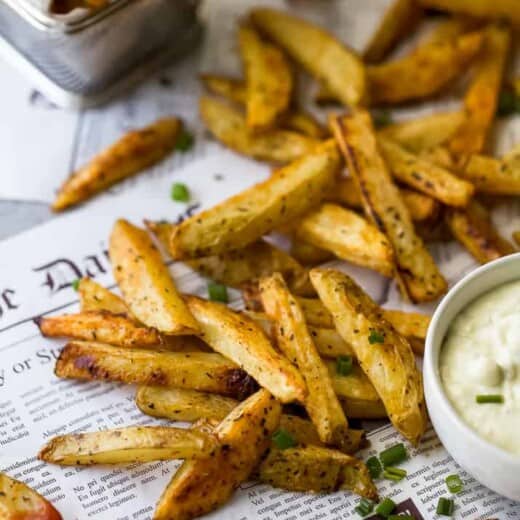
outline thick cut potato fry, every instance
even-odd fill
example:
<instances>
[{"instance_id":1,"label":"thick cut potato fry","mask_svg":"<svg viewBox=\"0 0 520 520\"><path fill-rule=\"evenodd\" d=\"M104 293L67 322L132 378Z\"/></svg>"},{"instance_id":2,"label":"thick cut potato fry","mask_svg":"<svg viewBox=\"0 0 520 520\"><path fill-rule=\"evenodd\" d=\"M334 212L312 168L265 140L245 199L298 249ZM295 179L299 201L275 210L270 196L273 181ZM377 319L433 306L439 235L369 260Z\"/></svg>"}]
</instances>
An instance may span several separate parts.
<instances>
[{"instance_id":1,"label":"thick cut potato fry","mask_svg":"<svg viewBox=\"0 0 520 520\"><path fill-rule=\"evenodd\" d=\"M419 191L434 198L447 205L461 207L466 206L475 191L472 184L456 176L449 171L406 150L397 143L385 138L379 138L378 142L384 158L393 176L402 183L406 184Z\"/></svg>"},{"instance_id":2,"label":"thick cut potato fry","mask_svg":"<svg viewBox=\"0 0 520 520\"><path fill-rule=\"evenodd\" d=\"M257 383L236 365L218 354L194 352L190 353L160 352L141 349L128 349L90 342L70 342L63 348L55 367L55 373L58 377L88 380L100 380L119 381L129 384L152 385L192 389L242 398L256 391Z\"/></svg>"},{"instance_id":3,"label":"thick cut potato fry","mask_svg":"<svg viewBox=\"0 0 520 520\"><path fill-rule=\"evenodd\" d=\"M470 205L463 210L450 209L445 215L446 221L453 235L479 263L483 264L501 257L516 252L511 243L502 237L495 228L488 213L485 208L474 200Z\"/></svg>"},{"instance_id":4,"label":"thick cut potato fry","mask_svg":"<svg viewBox=\"0 0 520 520\"><path fill-rule=\"evenodd\" d=\"M202 74L199 78L208 91L223 97L238 104L245 106L247 101L247 93L246 86L242 79L236 79L223 76L208 74Z\"/></svg>"},{"instance_id":5,"label":"thick cut potato fry","mask_svg":"<svg viewBox=\"0 0 520 520\"><path fill-rule=\"evenodd\" d=\"M394 257L393 248L384 234L362 217L350 210L327 202L301 219L296 229L296 237L315 246L332 252L339 258L364 267L372 269L386 276L392 277L394 270Z\"/></svg>"},{"instance_id":6,"label":"thick cut potato fry","mask_svg":"<svg viewBox=\"0 0 520 520\"><path fill-rule=\"evenodd\" d=\"M319 203L330 191L342 162L336 144L331 140L316 148L313 152L285 167L278 170L267 180L250 188L203 212L185 220L175 228L171 236L170 251L174 259L185 259L218 254L234 249L239 249L257 240L266 233L293 219L297 218Z\"/></svg>"},{"instance_id":7,"label":"thick cut potato fry","mask_svg":"<svg viewBox=\"0 0 520 520\"><path fill-rule=\"evenodd\" d=\"M60 513L42 496L22 482L14 479L5 474L0 472L0 517L3 520L62 520Z\"/></svg>"},{"instance_id":8,"label":"thick cut potato fry","mask_svg":"<svg viewBox=\"0 0 520 520\"><path fill-rule=\"evenodd\" d=\"M239 46L245 72L246 82L246 125L255 131L273 128L282 114L288 110L292 95L293 81L292 74L288 61L282 52L273 45L263 41L254 29L243 25L239 30Z\"/></svg>"},{"instance_id":9,"label":"thick cut potato fry","mask_svg":"<svg viewBox=\"0 0 520 520\"><path fill-rule=\"evenodd\" d=\"M343 446L347 437L348 423L340 404L335 394L329 374L319 355L306 324L302 310L295 299L288 290L282 277L279 273L275 273L260 280L260 293L265 311L275 324L275 334L278 347L299 369L305 381L308 392L304 402L305 408L317 430L321 441L327 444Z\"/></svg>"},{"instance_id":10,"label":"thick cut potato fry","mask_svg":"<svg viewBox=\"0 0 520 520\"><path fill-rule=\"evenodd\" d=\"M81 203L123 179L131 176L161 160L174 149L178 136L182 129L182 122L178 119L172 117L159 120L149 126L142 129L130 132L103 152L96 156L92 161L76 172L64 183L52 205L53 211L61 211L71 206Z\"/></svg>"},{"instance_id":11,"label":"thick cut potato fry","mask_svg":"<svg viewBox=\"0 0 520 520\"><path fill-rule=\"evenodd\" d=\"M177 428L157 426L133 426L124 428L94 432L64 435L55 437L44 446L38 454L38 458L47 462L63 465L124 464L162 460L201 458L210 456L217 450L217 441L211 436L192 430Z\"/></svg>"},{"instance_id":12,"label":"thick cut potato fry","mask_svg":"<svg viewBox=\"0 0 520 520\"><path fill-rule=\"evenodd\" d=\"M334 134L347 160L350 171L362 195L365 212L376 226L387 235L394 248L397 266L396 273L400 288L404 296L415 302L434 300L446 291L447 284L421 239L416 234L410 215L389 175L387 168L379 152L369 112L358 110L351 116L330 119Z\"/></svg>"},{"instance_id":13,"label":"thick cut potato fry","mask_svg":"<svg viewBox=\"0 0 520 520\"><path fill-rule=\"evenodd\" d=\"M293 110L286 115L281 124L288 129L297 132L314 139L323 139L329 136L327 130L309 113L302 110Z\"/></svg>"},{"instance_id":14,"label":"thick cut potato fry","mask_svg":"<svg viewBox=\"0 0 520 520\"><path fill-rule=\"evenodd\" d=\"M166 334L190 334L199 332L198 325L187 309L179 294L159 252L151 240L146 231L136 227L124 220L118 220L115 224L111 233L109 250L114 276L129 308L139 321L144 324Z\"/></svg>"},{"instance_id":15,"label":"thick cut potato fry","mask_svg":"<svg viewBox=\"0 0 520 520\"><path fill-rule=\"evenodd\" d=\"M282 129L275 129L256 134L248 128L244 117L240 111L222 101L203 96L199 101L200 115L205 125L214 137L223 144L237 152L255 159L278 163L287 163L295 160L311 152L320 141L296 132Z\"/></svg>"},{"instance_id":16,"label":"thick cut potato fry","mask_svg":"<svg viewBox=\"0 0 520 520\"><path fill-rule=\"evenodd\" d=\"M387 309L382 309L382 317L389 322L398 333L408 339L414 338L424 340L426 339L427 331L431 320L430 316L418 313Z\"/></svg>"},{"instance_id":17,"label":"thick cut potato fry","mask_svg":"<svg viewBox=\"0 0 520 520\"><path fill-rule=\"evenodd\" d=\"M462 35L454 40L435 43L428 43L420 46L408 56L382 64L368 67L367 72L371 103L375 105L386 104L392 104L427 98L438 93L454 80L461 75L480 49L482 41L482 33L476 32Z\"/></svg>"},{"instance_id":18,"label":"thick cut potato fry","mask_svg":"<svg viewBox=\"0 0 520 520\"><path fill-rule=\"evenodd\" d=\"M351 344L361 367L371 381L384 404L390 419L397 430L416 445L427 427L427 422L421 375L417 368L412 350L407 340L398 334L392 326L381 315L379 307L362 290L352 279L338 271L327 269L312 269L311 279L321 299L333 316L336 328L345 341Z\"/></svg>"},{"instance_id":19,"label":"thick cut potato fry","mask_svg":"<svg viewBox=\"0 0 520 520\"><path fill-rule=\"evenodd\" d=\"M214 510L227 502L237 487L248 478L269 446L272 435L278 426L281 413L281 405L265 390L261 390L238 406L214 429L214 433L223 446L212 458L185 461L167 486L158 502L153 520L189 520Z\"/></svg>"},{"instance_id":20,"label":"thick cut potato fry","mask_svg":"<svg viewBox=\"0 0 520 520\"><path fill-rule=\"evenodd\" d=\"M326 262L333 259L334 255L330 252L315 246L307 242L301 240L294 236L291 239L291 244L290 253L297 261L306 266L311 266Z\"/></svg>"},{"instance_id":21,"label":"thick cut potato fry","mask_svg":"<svg viewBox=\"0 0 520 520\"><path fill-rule=\"evenodd\" d=\"M298 302L301 307L305 317L306 322L310 325L320 327L334 329L334 323L332 315L319 299L315 298L298 298Z\"/></svg>"},{"instance_id":22,"label":"thick cut potato fry","mask_svg":"<svg viewBox=\"0 0 520 520\"><path fill-rule=\"evenodd\" d=\"M459 168L455 159L450 152L447 147L441 146L437 146L437 147L426 149L418 153L418 155L420 158L435 164L451 171L455 171L459 172Z\"/></svg>"},{"instance_id":23,"label":"thick cut potato fry","mask_svg":"<svg viewBox=\"0 0 520 520\"><path fill-rule=\"evenodd\" d=\"M163 342L159 333L154 329L137 325L132 320L120 315L115 315L106 311L87 311L77 314L37 318L35 321L44 337L67 337L72 339L88 341L96 341L113 345L127 347L160 347Z\"/></svg>"},{"instance_id":24,"label":"thick cut potato fry","mask_svg":"<svg viewBox=\"0 0 520 520\"><path fill-rule=\"evenodd\" d=\"M339 100L347 106L356 106L362 104L366 101L366 83L364 66L359 57L340 42L324 30L305 21L292 16L285 12L267 8L257 8L252 10L251 15L252 21L256 27L283 48L291 57L328 88L335 96Z\"/></svg>"},{"instance_id":25,"label":"thick cut potato fry","mask_svg":"<svg viewBox=\"0 0 520 520\"><path fill-rule=\"evenodd\" d=\"M113 293L90 278L84 278L79 281L78 291L80 302L80 307L82 312L91 311L107 311L116 314L127 315L132 317L128 307L122 298Z\"/></svg>"},{"instance_id":26,"label":"thick cut potato fry","mask_svg":"<svg viewBox=\"0 0 520 520\"><path fill-rule=\"evenodd\" d=\"M495 24L490 26L486 29L482 51L479 55L475 65L474 76L464 98L465 120L452 137L449 142L450 151L456 156L464 157L471 154L482 152L485 146L490 128L495 117L498 99L511 40L511 31L507 26Z\"/></svg>"}]
</instances>

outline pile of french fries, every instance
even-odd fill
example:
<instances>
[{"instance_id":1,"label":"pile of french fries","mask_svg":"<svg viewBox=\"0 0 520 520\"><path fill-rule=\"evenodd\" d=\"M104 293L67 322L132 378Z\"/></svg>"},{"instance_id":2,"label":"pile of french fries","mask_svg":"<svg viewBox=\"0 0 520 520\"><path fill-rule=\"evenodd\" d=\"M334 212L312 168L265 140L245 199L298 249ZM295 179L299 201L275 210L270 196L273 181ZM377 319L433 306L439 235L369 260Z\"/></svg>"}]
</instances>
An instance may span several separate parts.
<instances>
[{"instance_id":1,"label":"pile of french fries","mask_svg":"<svg viewBox=\"0 0 520 520\"><path fill-rule=\"evenodd\" d=\"M195 518L224 505L241 483L251 478L291 491L326 492L343 489L374 500L378 493L366 465L354 454L367 443L362 430L351 428L350 419L388 418L405 439L417 445L427 426L422 380L415 358L422 354L429 318L424 315L380 308L347 274L317 265L334 257L370 269L396 281L404 299L414 303L435 301L446 292L447 284L424 242L454 237L482 264L514 251L513 245L494 228L484 196L520 195L520 148L498 159L484 153L495 117L512 36L511 23L519 23L519 10L506 0L394 0L362 57L322 29L279 10L254 8L237 31L244 68L243 80L208 74L200 78L212 95L200 99L201 119L215 138L236 152L277 165L268 179L178 224L146 221L144 230L120 219L111 232L109 252L120 296L85 278L79 283L80 313L38 319L43 336L69 339L54 367L57 377L137 384L136 404L143 413L159 418L192 423L191 428L144 426L55 437L41 450L39 458L55 464L109 464L184 459L156 506L154 520ZM163 157L174 145L182 124L170 118L116 145L118 153L106 152L67 181L54 206L58 210L82 201L110 184ZM437 96L466 73L469 81L462 108L377 128L369 108L421 101ZM166 266L165 256L184 263L213 282L242 290L246 310L237 311L220 302L179 293ZM326 128L300 107L295 97L295 64L314 77L319 87L317 101L343 104L349 111L330 114ZM425 6L450 12L407 56L383 62L395 46L425 17ZM289 254L265 239L272 232L284 233L293 240ZM144 146L144 155L137 161L141 139L159 135ZM348 371L338 368L348 360Z\"/></svg>"}]
</instances>

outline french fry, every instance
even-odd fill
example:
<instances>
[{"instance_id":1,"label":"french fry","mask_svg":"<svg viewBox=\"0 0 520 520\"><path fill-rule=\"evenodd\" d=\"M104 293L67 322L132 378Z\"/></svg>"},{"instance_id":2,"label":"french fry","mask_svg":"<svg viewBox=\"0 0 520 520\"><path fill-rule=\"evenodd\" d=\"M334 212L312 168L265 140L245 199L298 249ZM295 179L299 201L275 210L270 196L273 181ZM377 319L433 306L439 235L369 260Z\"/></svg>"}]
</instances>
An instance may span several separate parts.
<instances>
[{"instance_id":1,"label":"french fry","mask_svg":"<svg viewBox=\"0 0 520 520\"><path fill-rule=\"evenodd\" d=\"M455 39L465 33L477 30L482 28L482 22L476 18L464 16L450 16L441 18L440 20L426 36L425 41L432 43L437 43Z\"/></svg>"},{"instance_id":2,"label":"french fry","mask_svg":"<svg viewBox=\"0 0 520 520\"><path fill-rule=\"evenodd\" d=\"M445 215L446 221L453 235L479 263L483 264L514 252L515 250L511 243L502 237L495 228L488 213L485 208L475 201L472 201L470 205L463 210L450 209Z\"/></svg>"},{"instance_id":3,"label":"french fry","mask_svg":"<svg viewBox=\"0 0 520 520\"><path fill-rule=\"evenodd\" d=\"M208 91L221 96L240 105L246 106L247 96L246 86L243 80L216 75L208 74L201 74L199 78Z\"/></svg>"},{"instance_id":4,"label":"french fry","mask_svg":"<svg viewBox=\"0 0 520 520\"><path fill-rule=\"evenodd\" d=\"M329 136L326 129L309 113L301 110L294 110L288 113L282 121L281 125L289 130L293 130L311 138L322 140Z\"/></svg>"},{"instance_id":5,"label":"french fry","mask_svg":"<svg viewBox=\"0 0 520 520\"><path fill-rule=\"evenodd\" d=\"M483 152L490 129L496 113L497 103L511 41L511 30L505 25L494 24L489 26L485 31L482 51L479 55L475 65L474 76L464 98L464 108L466 116L464 121L449 141L449 149L457 157L464 157L471 154Z\"/></svg>"},{"instance_id":6,"label":"french fry","mask_svg":"<svg viewBox=\"0 0 520 520\"><path fill-rule=\"evenodd\" d=\"M366 83L364 66L358 56L329 34L322 29L305 21L292 16L287 13L267 8L256 8L251 11L251 19L254 25L288 53L298 63L321 82L343 103L347 106L356 106L362 104L366 101Z\"/></svg>"},{"instance_id":7,"label":"french fry","mask_svg":"<svg viewBox=\"0 0 520 520\"><path fill-rule=\"evenodd\" d=\"M416 234L409 213L392 181L385 164L379 152L371 121L370 115L365 111L358 110L351 116L333 118L331 122L334 134L348 163L350 172L358 186L363 186L362 195L365 212L376 226L384 232L394 247L396 258L396 273L402 294L415 302L434 300L446 291L447 284L420 238Z\"/></svg>"},{"instance_id":8,"label":"french fry","mask_svg":"<svg viewBox=\"0 0 520 520\"><path fill-rule=\"evenodd\" d=\"M310 265L315 265L326 262L333 259L334 255L330 252L315 246L294 236L291 239L290 255L302 264L307 266Z\"/></svg>"},{"instance_id":9,"label":"french fry","mask_svg":"<svg viewBox=\"0 0 520 520\"><path fill-rule=\"evenodd\" d=\"M392 326L381 315L379 307L362 290L352 279L338 271L327 269L313 269L309 275L322 301L332 314L338 331L345 341L352 346L361 367L371 381L384 404L390 419L395 428L415 445L426 429L427 422L421 374L416 367L414 355L408 341L398 334Z\"/></svg>"},{"instance_id":10,"label":"french fry","mask_svg":"<svg viewBox=\"0 0 520 520\"><path fill-rule=\"evenodd\" d=\"M439 166L447 169L459 173L459 168L455 159L450 152L447 147L442 146L438 146L433 148L425 149L418 153L418 156L422 159L433 163Z\"/></svg>"},{"instance_id":11,"label":"french fry","mask_svg":"<svg viewBox=\"0 0 520 520\"><path fill-rule=\"evenodd\" d=\"M107 149L96 156L86 165L77 171L65 181L52 205L53 211L61 211L86 200L125 178L132 176L142 170L151 166L161 160L174 149L177 140L182 128L182 122L175 117L161 119L142 129L134 131L128 133Z\"/></svg>"},{"instance_id":12,"label":"french fry","mask_svg":"<svg viewBox=\"0 0 520 520\"><path fill-rule=\"evenodd\" d=\"M391 277L394 271L394 256L393 249L387 238L380 230L352 211L334 204L326 203L302 218L296 228L296 237L322 249L330 251L339 258L364 267L372 269L386 276Z\"/></svg>"},{"instance_id":13,"label":"french fry","mask_svg":"<svg viewBox=\"0 0 520 520\"><path fill-rule=\"evenodd\" d=\"M237 487L248 478L269 446L272 435L278 426L281 413L281 405L265 390L260 390L238 406L215 428L214 433L223 446L212 458L185 461L176 473L164 491L157 505L153 520L188 520L210 512L227 502Z\"/></svg>"},{"instance_id":14,"label":"french fry","mask_svg":"<svg viewBox=\"0 0 520 520\"><path fill-rule=\"evenodd\" d=\"M399 181L447 205L461 207L466 206L475 191L472 184L458 177L449 171L406 150L397 143L385 138L379 138L378 142L383 156L394 177Z\"/></svg>"},{"instance_id":15,"label":"french fry","mask_svg":"<svg viewBox=\"0 0 520 520\"><path fill-rule=\"evenodd\" d=\"M126 304L122 299L90 278L82 278L79 283L78 287L78 291L80 302L80 307L82 312L93 311L107 311L116 314L127 315L131 318L131 313Z\"/></svg>"},{"instance_id":16,"label":"french fry","mask_svg":"<svg viewBox=\"0 0 520 520\"><path fill-rule=\"evenodd\" d=\"M298 302L301 307L305 317L306 322L310 325L318 327L334 329L334 323L332 315L325 305L317 298L299 298Z\"/></svg>"},{"instance_id":17,"label":"french fry","mask_svg":"<svg viewBox=\"0 0 520 520\"><path fill-rule=\"evenodd\" d=\"M38 455L40 460L61 465L127 464L135 462L149 462L162 460L202 458L211 456L217 448L217 441L211 436L192 430L159 426L132 426L117 429L86 433L62 435L53 438L42 448Z\"/></svg>"},{"instance_id":18,"label":"french fry","mask_svg":"<svg viewBox=\"0 0 520 520\"><path fill-rule=\"evenodd\" d=\"M58 377L88 380L99 380L118 381L130 384L186 388L236 397L243 397L251 394L257 387L256 382L236 365L218 354L194 352L190 353L163 352L140 349L128 349L90 342L70 342L63 349L56 363L55 373Z\"/></svg>"},{"instance_id":19,"label":"french fry","mask_svg":"<svg viewBox=\"0 0 520 520\"><path fill-rule=\"evenodd\" d=\"M418 47L409 55L400 59L377 65L373 65L367 68L367 74L371 103L375 105L401 103L430 97L438 93L462 73L479 51L482 41L482 33L476 32L462 35L454 40L434 43L427 43Z\"/></svg>"},{"instance_id":20,"label":"french fry","mask_svg":"<svg viewBox=\"0 0 520 520\"><path fill-rule=\"evenodd\" d=\"M10 477L4 473L0 472L0 517L4 520L62 520L60 513L43 497L24 483Z\"/></svg>"},{"instance_id":21,"label":"french fry","mask_svg":"<svg viewBox=\"0 0 520 520\"><path fill-rule=\"evenodd\" d=\"M199 102L200 115L206 127L216 139L226 146L239 153L255 159L278 163L288 163L309 153L317 146L319 140L306 136L296 132L282 129L274 129L257 134L252 132L247 126L244 116L240 111L226 103L203 95Z\"/></svg>"},{"instance_id":22,"label":"french fry","mask_svg":"<svg viewBox=\"0 0 520 520\"><path fill-rule=\"evenodd\" d=\"M341 161L335 142L331 140L319 146L315 150L299 160L279 170L267 180L250 188L203 212L185 220L175 228L172 234L169 249L174 259L186 259L219 254L234 249L239 249L255 241L268 232L293 219L297 218L319 203L331 189Z\"/></svg>"},{"instance_id":23,"label":"french fry","mask_svg":"<svg viewBox=\"0 0 520 520\"><path fill-rule=\"evenodd\" d=\"M431 320L430 316L418 313L387 309L382 309L382 317L391 324L396 331L401 335L407 338L409 341L414 338L425 341L428 328Z\"/></svg>"},{"instance_id":24,"label":"french fry","mask_svg":"<svg viewBox=\"0 0 520 520\"><path fill-rule=\"evenodd\" d=\"M267 389L282 402L290 402L295 400L304 401L306 394L306 388L303 378L295 367L284 357L276 351L260 327L251 319L230 309L225 305L191 296L187 296L186 300L189 308L200 324L204 340L216 351L236 363L259 382L261 386Z\"/></svg>"},{"instance_id":25,"label":"french fry","mask_svg":"<svg viewBox=\"0 0 520 520\"><path fill-rule=\"evenodd\" d=\"M115 224L111 232L109 250L114 276L129 308L134 316L143 324L155 328L164 334L190 334L197 333L199 328L197 323L186 307L176 288L167 268L159 252L145 231L132 225L127 221L120 219Z\"/></svg>"},{"instance_id":26,"label":"french fry","mask_svg":"<svg viewBox=\"0 0 520 520\"><path fill-rule=\"evenodd\" d=\"M247 110L246 122L247 126L255 131L270 129L274 127L280 117L288 110L291 99L293 84L292 72L286 57L278 48L262 40L255 30L247 26L241 26L238 34L240 52L244 66L246 81L246 106Z\"/></svg>"}]
</instances>

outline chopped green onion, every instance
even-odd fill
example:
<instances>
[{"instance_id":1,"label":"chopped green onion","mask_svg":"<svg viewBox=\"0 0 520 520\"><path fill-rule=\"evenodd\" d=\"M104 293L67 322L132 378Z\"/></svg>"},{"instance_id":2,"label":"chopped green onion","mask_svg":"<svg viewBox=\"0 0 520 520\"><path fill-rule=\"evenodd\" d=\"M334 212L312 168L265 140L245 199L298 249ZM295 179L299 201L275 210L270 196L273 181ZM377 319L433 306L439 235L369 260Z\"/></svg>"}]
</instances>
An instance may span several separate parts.
<instances>
[{"instance_id":1,"label":"chopped green onion","mask_svg":"<svg viewBox=\"0 0 520 520\"><path fill-rule=\"evenodd\" d=\"M276 445L277 449L284 450L292 447L297 444L295 440L287 430L283 429L279 429L273 434L272 439Z\"/></svg>"},{"instance_id":2,"label":"chopped green onion","mask_svg":"<svg viewBox=\"0 0 520 520\"><path fill-rule=\"evenodd\" d=\"M395 502L391 499L390 498L386 498L376 507L375 511L377 514L386 518L393 512L396 506Z\"/></svg>"},{"instance_id":3,"label":"chopped green onion","mask_svg":"<svg viewBox=\"0 0 520 520\"><path fill-rule=\"evenodd\" d=\"M378 458L374 456L372 456L366 461L366 465L372 478L374 479L379 477L381 475L382 469L381 463L380 463Z\"/></svg>"},{"instance_id":4,"label":"chopped green onion","mask_svg":"<svg viewBox=\"0 0 520 520\"><path fill-rule=\"evenodd\" d=\"M364 498L362 498L359 503L357 507L353 510L356 512L361 516L366 516L372 512L374 507L374 503L371 501Z\"/></svg>"},{"instance_id":5,"label":"chopped green onion","mask_svg":"<svg viewBox=\"0 0 520 520\"><path fill-rule=\"evenodd\" d=\"M226 303L228 302L228 298L227 287L223 285L215 283L208 283L208 295L210 300L215 301Z\"/></svg>"},{"instance_id":6,"label":"chopped green onion","mask_svg":"<svg viewBox=\"0 0 520 520\"><path fill-rule=\"evenodd\" d=\"M171 188L171 197L174 201L183 202L188 202L190 199L190 194L188 189L186 185L182 183L174 183Z\"/></svg>"},{"instance_id":7,"label":"chopped green onion","mask_svg":"<svg viewBox=\"0 0 520 520\"><path fill-rule=\"evenodd\" d=\"M503 395L497 394L492 394L488 395L482 394L484 395L477 395L476 398L476 402L480 404L495 403L496 403L500 404L504 402L504 398Z\"/></svg>"},{"instance_id":8,"label":"chopped green onion","mask_svg":"<svg viewBox=\"0 0 520 520\"><path fill-rule=\"evenodd\" d=\"M377 111L373 116L373 120L375 128L381 128L389 125L393 122L392 118L392 114L387 110Z\"/></svg>"},{"instance_id":9,"label":"chopped green onion","mask_svg":"<svg viewBox=\"0 0 520 520\"><path fill-rule=\"evenodd\" d=\"M339 375L346 376L350 374L352 370L353 366L353 361L351 356L342 355L337 358L336 370Z\"/></svg>"},{"instance_id":10,"label":"chopped green onion","mask_svg":"<svg viewBox=\"0 0 520 520\"><path fill-rule=\"evenodd\" d=\"M447 516L452 516L454 509L454 501L450 499L448 499L444 497L440 497L437 506L436 512L438 515Z\"/></svg>"},{"instance_id":11,"label":"chopped green onion","mask_svg":"<svg viewBox=\"0 0 520 520\"><path fill-rule=\"evenodd\" d=\"M411 515L407 514L403 515L396 514L394 515L390 515L387 520L415 520L415 517Z\"/></svg>"},{"instance_id":12,"label":"chopped green onion","mask_svg":"<svg viewBox=\"0 0 520 520\"><path fill-rule=\"evenodd\" d=\"M379 454L379 457L382 463L384 468L396 465L402 462L407 459L408 455L405 447L403 443L398 443L386 449Z\"/></svg>"},{"instance_id":13,"label":"chopped green onion","mask_svg":"<svg viewBox=\"0 0 520 520\"><path fill-rule=\"evenodd\" d=\"M383 473L383 477L386 479L395 481L399 481L403 479L407 474L406 470L400 469L401 468L390 467L386 467Z\"/></svg>"},{"instance_id":14,"label":"chopped green onion","mask_svg":"<svg viewBox=\"0 0 520 520\"><path fill-rule=\"evenodd\" d=\"M180 151L183 152L187 151L192 147L194 142L194 138L192 134L186 131L183 131L178 137L176 142L175 149Z\"/></svg>"},{"instance_id":15,"label":"chopped green onion","mask_svg":"<svg viewBox=\"0 0 520 520\"><path fill-rule=\"evenodd\" d=\"M72 288L76 291L78 291L80 282L80 279L75 279L71 284Z\"/></svg>"},{"instance_id":16,"label":"chopped green onion","mask_svg":"<svg viewBox=\"0 0 520 520\"><path fill-rule=\"evenodd\" d=\"M463 484L461 479L460 478L457 474L453 474L446 477L445 481L448 489L450 492L455 494L460 492L463 488Z\"/></svg>"},{"instance_id":17,"label":"chopped green onion","mask_svg":"<svg viewBox=\"0 0 520 520\"><path fill-rule=\"evenodd\" d=\"M370 344L380 343L384 343L385 338L384 333L379 332L375 330L371 330L368 339Z\"/></svg>"}]
</instances>

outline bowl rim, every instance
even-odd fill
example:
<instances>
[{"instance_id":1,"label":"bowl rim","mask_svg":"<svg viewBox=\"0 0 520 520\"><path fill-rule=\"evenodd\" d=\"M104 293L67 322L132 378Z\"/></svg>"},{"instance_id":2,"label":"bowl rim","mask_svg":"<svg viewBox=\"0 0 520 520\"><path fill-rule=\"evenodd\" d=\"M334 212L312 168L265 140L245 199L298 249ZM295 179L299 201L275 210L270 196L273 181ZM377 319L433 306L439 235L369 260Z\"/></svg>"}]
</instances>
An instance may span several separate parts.
<instances>
[{"instance_id":1,"label":"bowl rim","mask_svg":"<svg viewBox=\"0 0 520 520\"><path fill-rule=\"evenodd\" d=\"M440 323L443 318L447 308L451 305L455 296L472 284L488 272L503 269L504 265L518 262L520 267L520 251L507 256L494 260L475 269L468 273L451 288L437 307L432 317L427 333L423 362L425 375L428 374L428 380L432 384L435 395L435 405L440 407L449 420L454 423L460 432L485 449L491 455L509 464L514 463L520 465L520 455L506 450L490 442L479 435L465 423L454 408L444 390L438 368L440 350L442 346L444 338L439 341L436 349L434 346ZM475 299L489 291L489 289L480 292ZM461 309L459 309L455 316L459 314ZM517 279L520 280L520 271Z\"/></svg>"}]
</instances>

